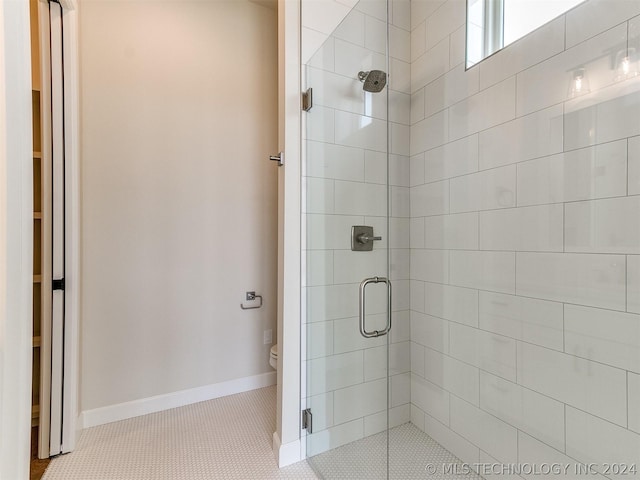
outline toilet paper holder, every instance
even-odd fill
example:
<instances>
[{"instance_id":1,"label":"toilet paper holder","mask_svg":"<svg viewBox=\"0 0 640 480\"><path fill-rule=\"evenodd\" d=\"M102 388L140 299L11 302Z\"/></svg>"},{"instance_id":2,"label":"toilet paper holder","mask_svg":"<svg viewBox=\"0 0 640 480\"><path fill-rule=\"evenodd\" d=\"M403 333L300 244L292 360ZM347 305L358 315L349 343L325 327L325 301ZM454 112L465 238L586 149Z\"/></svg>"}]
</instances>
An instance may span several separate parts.
<instances>
[{"instance_id":1,"label":"toilet paper holder","mask_svg":"<svg viewBox=\"0 0 640 480\"><path fill-rule=\"evenodd\" d=\"M243 303L240 304L241 309L245 310L262 308L263 304L263 299L262 295L258 295L253 291L248 291L250 292L246 292L246 301L252 301L256 299L259 299L259 304L255 306L253 306L245 307Z\"/></svg>"}]
</instances>

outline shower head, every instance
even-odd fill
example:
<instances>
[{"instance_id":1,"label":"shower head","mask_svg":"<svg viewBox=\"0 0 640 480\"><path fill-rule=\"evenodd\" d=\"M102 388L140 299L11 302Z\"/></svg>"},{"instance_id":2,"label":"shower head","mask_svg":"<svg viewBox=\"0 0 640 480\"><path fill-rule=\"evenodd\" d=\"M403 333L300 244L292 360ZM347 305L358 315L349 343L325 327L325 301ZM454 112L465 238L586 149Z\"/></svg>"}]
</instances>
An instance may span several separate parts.
<instances>
[{"instance_id":1,"label":"shower head","mask_svg":"<svg viewBox=\"0 0 640 480\"><path fill-rule=\"evenodd\" d=\"M363 82L363 90L368 92L377 93L382 91L386 84L387 76L385 72L380 70L372 70L368 72L361 71L358 73L358 77L361 82Z\"/></svg>"}]
</instances>

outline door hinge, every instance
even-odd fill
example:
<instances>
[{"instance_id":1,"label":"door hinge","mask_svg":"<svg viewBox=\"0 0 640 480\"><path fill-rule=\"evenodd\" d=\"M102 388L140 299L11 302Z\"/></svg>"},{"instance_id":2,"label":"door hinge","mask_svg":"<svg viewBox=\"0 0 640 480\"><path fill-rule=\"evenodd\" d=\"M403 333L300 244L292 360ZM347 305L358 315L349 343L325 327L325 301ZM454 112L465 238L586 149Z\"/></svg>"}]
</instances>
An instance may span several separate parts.
<instances>
[{"instance_id":1,"label":"door hinge","mask_svg":"<svg viewBox=\"0 0 640 480\"><path fill-rule=\"evenodd\" d=\"M302 411L302 429L306 430L309 434L313 433L312 428L312 415L311 410L312 409L308 408Z\"/></svg>"},{"instance_id":2,"label":"door hinge","mask_svg":"<svg viewBox=\"0 0 640 480\"><path fill-rule=\"evenodd\" d=\"M57 291L55 290L60 290L64 291L65 289L65 279L63 278L61 279L53 279L52 282L52 290Z\"/></svg>"},{"instance_id":3,"label":"door hinge","mask_svg":"<svg viewBox=\"0 0 640 480\"><path fill-rule=\"evenodd\" d=\"M302 95L302 110L307 112L310 111L313 106L313 90L314 89L310 88L303 92Z\"/></svg>"}]
</instances>

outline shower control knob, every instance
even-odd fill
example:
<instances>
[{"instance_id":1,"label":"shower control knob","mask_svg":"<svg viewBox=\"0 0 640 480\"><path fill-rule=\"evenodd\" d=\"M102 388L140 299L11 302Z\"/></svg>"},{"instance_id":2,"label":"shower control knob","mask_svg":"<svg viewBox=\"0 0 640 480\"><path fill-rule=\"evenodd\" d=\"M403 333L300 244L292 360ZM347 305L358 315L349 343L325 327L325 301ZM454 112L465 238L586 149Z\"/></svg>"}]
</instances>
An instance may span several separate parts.
<instances>
[{"instance_id":1,"label":"shower control knob","mask_svg":"<svg viewBox=\"0 0 640 480\"><path fill-rule=\"evenodd\" d=\"M367 226L357 225L352 227L351 232L351 250L364 252L373 250L374 241L378 241L382 240L382 237L374 235L374 231L372 226Z\"/></svg>"},{"instance_id":2,"label":"shower control knob","mask_svg":"<svg viewBox=\"0 0 640 480\"><path fill-rule=\"evenodd\" d=\"M358 235L357 239L359 243L364 244L365 244L372 241L381 241L383 237L379 236L370 236L363 233L363 234Z\"/></svg>"}]
</instances>

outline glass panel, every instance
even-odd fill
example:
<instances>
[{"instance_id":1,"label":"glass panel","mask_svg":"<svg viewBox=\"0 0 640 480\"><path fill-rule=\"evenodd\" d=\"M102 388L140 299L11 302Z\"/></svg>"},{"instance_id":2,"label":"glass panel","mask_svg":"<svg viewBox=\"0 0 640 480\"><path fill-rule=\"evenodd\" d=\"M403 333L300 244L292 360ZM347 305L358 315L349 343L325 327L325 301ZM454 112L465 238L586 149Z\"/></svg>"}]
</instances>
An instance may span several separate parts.
<instances>
[{"instance_id":1,"label":"glass panel","mask_svg":"<svg viewBox=\"0 0 640 480\"><path fill-rule=\"evenodd\" d=\"M360 331L359 312L360 283L367 278L389 278L390 246L389 216L392 196L398 197L398 213L408 217L406 193L389 186L389 135L399 135L399 139L408 138L408 101L402 131L388 124L389 115L398 116L399 112L389 110L390 81L388 53L387 1L362 0L352 9L330 2L303 2L303 51L308 58L304 58L303 89L313 88L313 107L304 114L303 171L304 213L303 291L306 334L306 406L311 409L313 432L306 437L308 462L323 478L388 478L387 439L389 396L388 366L390 334L364 338ZM365 330L371 332L384 331L390 318L387 283L372 281L365 289ZM352 251L351 233L354 226L369 226L373 229L354 242L362 247L373 247L368 251ZM396 296L409 287L406 275L398 282ZM408 158L393 156L392 161L399 166L408 167ZM399 154L407 154L408 145L403 145ZM408 355L402 372L408 372ZM328 7L335 11L326 16Z\"/></svg>"},{"instance_id":2,"label":"glass panel","mask_svg":"<svg viewBox=\"0 0 640 480\"><path fill-rule=\"evenodd\" d=\"M554 19L586 0L467 0L467 55L466 64L468 68Z\"/></svg>"},{"instance_id":3,"label":"glass panel","mask_svg":"<svg viewBox=\"0 0 640 480\"><path fill-rule=\"evenodd\" d=\"M389 86L380 94L363 94L357 71L381 68L382 46L371 45L371 25L383 23L372 3L360 2L336 30L331 28L305 66L305 86L314 86L316 105L306 116L305 217L307 385L316 431L308 440L310 462L324 478L474 478L495 476L609 478L636 473L640 459L640 121L640 2L593 1L519 42L517 47L479 69L464 69L464 5L460 0L396 2L391 2ZM357 335L358 281L379 271L389 272L394 288L392 335L369 342ZM384 238L368 253L351 253L348 232L353 224L370 224ZM370 328L380 328L384 319L384 290L373 284L367 292ZM365 386L387 382L387 410ZM368 193L384 190L385 204L369 212ZM374 135L367 134L381 122L385 125ZM362 389L349 398L349 388ZM317 23L309 35L322 31ZM388 361L374 355L384 351ZM399 5L411 4L404 14Z\"/></svg>"}]
</instances>

